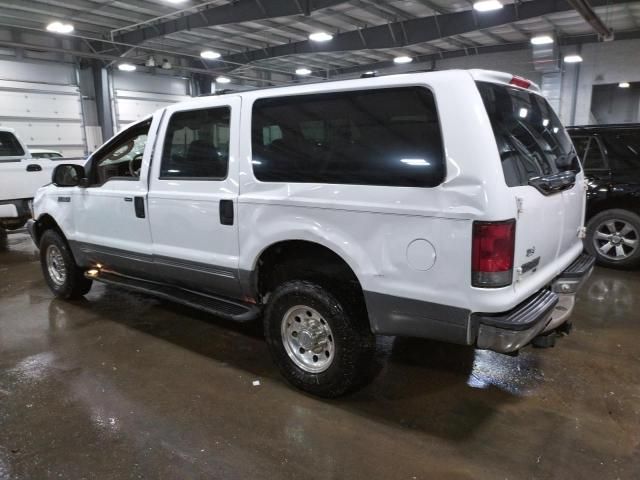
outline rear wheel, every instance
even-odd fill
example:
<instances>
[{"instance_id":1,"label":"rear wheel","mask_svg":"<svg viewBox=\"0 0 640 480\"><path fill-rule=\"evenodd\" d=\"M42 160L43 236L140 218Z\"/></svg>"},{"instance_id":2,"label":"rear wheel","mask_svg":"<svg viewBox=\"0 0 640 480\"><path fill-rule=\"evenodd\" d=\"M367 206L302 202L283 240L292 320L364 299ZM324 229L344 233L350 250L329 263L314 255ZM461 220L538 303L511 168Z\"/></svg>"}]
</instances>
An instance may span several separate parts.
<instances>
[{"instance_id":1,"label":"rear wheel","mask_svg":"<svg viewBox=\"0 0 640 480\"><path fill-rule=\"evenodd\" d=\"M48 286L55 295L60 298L67 299L77 298L87 294L92 285L92 281L86 278L82 269L77 266L69 248L65 240L59 233L54 230L47 230L42 236L40 242L40 257L41 265L45 280Z\"/></svg>"},{"instance_id":2,"label":"rear wheel","mask_svg":"<svg viewBox=\"0 0 640 480\"><path fill-rule=\"evenodd\" d=\"M294 386L312 394L324 397L337 397L355 389L366 381L375 350L375 338L365 321L346 312L355 311L343 304L327 290L317 284L307 281L294 280L283 283L274 290L270 297L265 314L265 334L270 351L283 376Z\"/></svg>"},{"instance_id":3,"label":"rear wheel","mask_svg":"<svg viewBox=\"0 0 640 480\"><path fill-rule=\"evenodd\" d=\"M596 257L598 264L608 267L629 269L640 266L640 216L630 211L621 209L612 209L596 214L588 223L586 245L587 250Z\"/></svg>"}]
</instances>

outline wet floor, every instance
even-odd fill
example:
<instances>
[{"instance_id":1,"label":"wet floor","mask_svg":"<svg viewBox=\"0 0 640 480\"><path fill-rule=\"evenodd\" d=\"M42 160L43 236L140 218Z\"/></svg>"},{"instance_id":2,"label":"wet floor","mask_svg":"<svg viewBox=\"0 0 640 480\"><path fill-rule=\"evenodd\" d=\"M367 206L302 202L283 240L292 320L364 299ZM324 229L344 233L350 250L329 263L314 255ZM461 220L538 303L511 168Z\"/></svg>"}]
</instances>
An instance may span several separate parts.
<instances>
[{"instance_id":1,"label":"wet floor","mask_svg":"<svg viewBox=\"0 0 640 480\"><path fill-rule=\"evenodd\" d=\"M551 350L526 349L517 358L422 340L382 338L379 343L381 371L374 383L354 396L330 401L309 397L287 386L272 365L258 325L237 326L190 309L97 284L84 301L69 303L53 299L42 279L36 251L25 233L9 234L7 250L0 250L0 479L125 479L129 478L170 479L302 479L640 479L640 274L598 269L581 293L574 317L575 331Z\"/></svg>"}]
</instances>

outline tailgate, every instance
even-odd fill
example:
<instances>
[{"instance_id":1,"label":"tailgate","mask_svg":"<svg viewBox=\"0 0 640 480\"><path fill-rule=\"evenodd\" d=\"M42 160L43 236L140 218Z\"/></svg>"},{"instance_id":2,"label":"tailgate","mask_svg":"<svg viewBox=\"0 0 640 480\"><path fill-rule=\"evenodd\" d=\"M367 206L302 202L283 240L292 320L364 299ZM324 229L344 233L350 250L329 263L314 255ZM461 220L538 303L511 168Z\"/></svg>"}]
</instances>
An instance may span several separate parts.
<instances>
[{"instance_id":1,"label":"tailgate","mask_svg":"<svg viewBox=\"0 0 640 480\"><path fill-rule=\"evenodd\" d=\"M518 208L514 257L514 268L520 278L547 275L550 270L560 270L566 267L567 254L581 242L578 233L582 225L586 200L581 169L571 141L554 111L542 96L525 88L488 82L476 82L484 102L494 132L506 184Z\"/></svg>"}]
</instances>

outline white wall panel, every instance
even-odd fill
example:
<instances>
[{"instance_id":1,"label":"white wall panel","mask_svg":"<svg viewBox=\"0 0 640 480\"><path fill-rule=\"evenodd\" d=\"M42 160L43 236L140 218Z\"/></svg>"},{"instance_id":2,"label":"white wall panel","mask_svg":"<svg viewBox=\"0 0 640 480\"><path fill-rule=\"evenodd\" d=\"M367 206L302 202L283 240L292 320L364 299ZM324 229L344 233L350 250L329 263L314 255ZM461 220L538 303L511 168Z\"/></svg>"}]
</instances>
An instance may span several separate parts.
<instances>
[{"instance_id":1,"label":"white wall panel","mask_svg":"<svg viewBox=\"0 0 640 480\"><path fill-rule=\"evenodd\" d=\"M171 95L148 92L116 90L115 95L115 105L117 129L120 130L130 124L140 120L160 109L176 103L190 99L191 97L187 95Z\"/></svg>"},{"instance_id":2,"label":"white wall panel","mask_svg":"<svg viewBox=\"0 0 640 480\"><path fill-rule=\"evenodd\" d=\"M0 126L13 127L29 148L46 148L60 151L66 156L83 156L87 150L86 146L80 93L75 81L74 67L68 64L15 62L1 60L0 65Z\"/></svg>"},{"instance_id":3,"label":"white wall panel","mask_svg":"<svg viewBox=\"0 0 640 480\"><path fill-rule=\"evenodd\" d=\"M84 139L81 126L77 123L57 122L43 121L31 122L27 120L11 120L2 120L0 124L7 127L14 128L21 138L29 147L38 148L46 148L50 147L57 150L60 147L82 147L84 143Z\"/></svg>"}]
</instances>

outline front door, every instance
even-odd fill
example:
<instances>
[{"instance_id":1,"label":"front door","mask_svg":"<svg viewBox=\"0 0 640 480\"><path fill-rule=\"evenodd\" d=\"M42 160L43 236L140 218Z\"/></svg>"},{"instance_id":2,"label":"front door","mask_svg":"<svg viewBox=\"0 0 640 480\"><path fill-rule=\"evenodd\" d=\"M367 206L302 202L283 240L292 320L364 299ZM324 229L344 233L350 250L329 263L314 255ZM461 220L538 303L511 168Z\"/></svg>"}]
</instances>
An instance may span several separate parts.
<instances>
[{"instance_id":1,"label":"front door","mask_svg":"<svg viewBox=\"0 0 640 480\"><path fill-rule=\"evenodd\" d=\"M151 172L149 196L149 214L153 246L153 257L155 269L161 280L172 282L184 287L231 297L238 297L240 290L238 278L238 221L237 217L239 128L240 122L240 99L236 97L222 99L213 97L198 101L197 107L181 105L167 108L160 134L165 143L157 147Z\"/></svg>"},{"instance_id":2,"label":"front door","mask_svg":"<svg viewBox=\"0 0 640 480\"><path fill-rule=\"evenodd\" d=\"M73 198L75 214L76 229L72 245L74 252L82 264L91 266L100 263L107 269L122 273L144 277L150 277L152 272L151 249L151 239L146 202L147 190L147 172L152 148L147 142L152 121L147 120L130 127L109 142L91 157L87 165L89 184L87 188L79 188Z\"/></svg>"}]
</instances>

